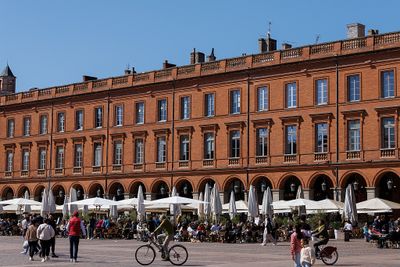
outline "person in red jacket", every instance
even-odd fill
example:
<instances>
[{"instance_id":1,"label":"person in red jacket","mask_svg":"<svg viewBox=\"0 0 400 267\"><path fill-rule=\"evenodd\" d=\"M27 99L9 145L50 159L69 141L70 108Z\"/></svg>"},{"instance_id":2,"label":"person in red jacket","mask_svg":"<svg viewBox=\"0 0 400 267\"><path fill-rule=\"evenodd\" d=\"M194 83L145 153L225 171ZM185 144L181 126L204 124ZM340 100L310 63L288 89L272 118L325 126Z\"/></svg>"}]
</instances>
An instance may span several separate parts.
<instances>
[{"instance_id":1,"label":"person in red jacket","mask_svg":"<svg viewBox=\"0 0 400 267\"><path fill-rule=\"evenodd\" d=\"M83 222L79 217L79 215L77 211L75 211L67 226L67 230L69 234L70 246L70 261L73 262L77 262L78 249L80 236L82 232L82 235L83 239L85 239L86 234L85 227Z\"/></svg>"}]
</instances>

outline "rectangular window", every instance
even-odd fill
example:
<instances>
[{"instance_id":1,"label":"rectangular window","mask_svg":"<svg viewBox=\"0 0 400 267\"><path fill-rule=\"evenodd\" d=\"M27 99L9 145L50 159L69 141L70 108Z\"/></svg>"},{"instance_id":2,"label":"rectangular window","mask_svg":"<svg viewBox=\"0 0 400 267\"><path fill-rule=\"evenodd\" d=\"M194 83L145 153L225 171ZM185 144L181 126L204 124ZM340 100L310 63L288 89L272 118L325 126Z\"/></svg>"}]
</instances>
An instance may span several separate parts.
<instances>
[{"instance_id":1,"label":"rectangular window","mask_svg":"<svg viewBox=\"0 0 400 267\"><path fill-rule=\"evenodd\" d=\"M233 114L239 114L240 112L240 90L233 90L231 91L230 92L230 103L231 101L230 109L231 107L230 113Z\"/></svg>"},{"instance_id":2,"label":"rectangular window","mask_svg":"<svg viewBox=\"0 0 400 267\"><path fill-rule=\"evenodd\" d=\"M123 124L123 106L121 105L117 105L119 106L115 106L115 126L122 126Z\"/></svg>"},{"instance_id":3,"label":"rectangular window","mask_svg":"<svg viewBox=\"0 0 400 267\"><path fill-rule=\"evenodd\" d=\"M82 167L83 165L83 148L82 144L75 144L74 159L74 167Z\"/></svg>"},{"instance_id":4,"label":"rectangular window","mask_svg":"<svg viewBox=\"0 0 400 267\"><path fill-rule=\"evenodd\" d=\"M239 158L240 156L240 131L236 130L230 132L230 157L233 158Z\"/></svg>"},{"instance_id":5,"label":"rectangular window","mask_svg":"<svg viewBox=\"0 0 400 267\"><path fill-rule=\"evenodd\" d=\"M135 162L133 163L139 164L143 164L144 162L144 143L143 139L136 139L135 142Z\"/></svg>"},{"instance_id":6,"label":"rectangular window","mask_svg":"<svg viewBox=\"0 0 400 267\"><path fill-rule=\"evenodd\" d=\"M161 122L167 121L167 99L160 99L162 100L158 100L158 121Z\"/></svg>"},{"instance_id":7,"label":"rectangular window","mask_svg":"<svg viewBox=\"0 0 400 267\"><path fill-rule=\"evenodd\" d=\"M116 165L122 165L122 164L123 146L122 141L115 141L114 144L114 155L113 164Z\"/></svg>"},{"instance_id":8,"label":"rectangular window","mask_svg":"<svg viewBox=\"0 0 400 267\"><path fill-rule=\"evenodd\" d=\"M65 130L65 114L64 112L60 112L59 114L58 112L57 119L57 128L58 132L64 132Z\"/></svg>"},{"instance_id":9,"label":"rectangular window","mask_svg":"<svg viewBox=\"0 0 400 267\"><path fill-rule=\"evenodd\" d=\"M145 106L144 102L140 102L136 103L136 123L139 124L143 124L145 119L144 117L145 115Z\"/></svg>"},{"instance_id":10,"label":"rectangular window","mask_svg":"<svg viewBox=\"0 0 400 267\"><path fill-rule=\"evenodd\" d=\"M352 102L355 101L360 101L360 76L358 75L351 75L347 77L347 81L348 97L348 101Z\"/></svg>"},{"instance_id":11,"label":"rectangular window","mask_svg":"<svg viewBox=\"0 0 400 267\"><path fill-rule=\"evenodd\" d=\"M315 146L316 144L315 151L317 153L327 153L328 151L328 124L326 123L317 123L315 129L315 141L316 139Z\"/></svg>"},{"instance_id":12,"label":"rectangular window","mask_svg":"<svg viewBox=\"0 0 400 267\"><path fill-rule=\"evenodd\" d=\"M83 110L78 110L77 109L75 118L76 122L76 126L75 129L78 130L83 130L84 124L84 117Z\"/></svg>"},{"instance_id":13,"label":"rectangular window","mask_svg":"<svg viewBox=\"0 0 400 267\"><path fill-rule=\"evenodd\" d=\"M10 137L8 138L14 137L15 131L15 123L14 119L9 119L7 122L7 137Z\"/></svg>"},{"instance_id":14,"label":"rectangular window","mask_svg":"<svg viewBox=\"0 0 400 267\"><path fill-rule=\"evenodd\" d=\"M41 170L45 170L46 168L46 148L41 147L40 149L39 147L39 164L38 169Z\"/></svg>"},{"instance_id":15,"label":"rectangular window","mask_svg":"<svg viewBox=\"0 0 400 267\"><path fill-rule=\"evenodd\" d=\"M102 107L96 107L94 113L95 111L95 128L102 128L103 124L103 111Z\"/></svg>"},{"instance_id":16,"label":"rectangular window","mask_svg":"<svg viewBox=\"0 0 400 267\"><path fill-rule=\"evenodd\" d=\"M28 171L29 169L30 156L28 155L30 154L28 149L23 149L22 152L22 171Z\"/></svg>"},{"instance_id":17,"label":"rectangular window","mask_svg":"<svg viewBox=\"0 0 400 267\"><path fill-rule=\"evenodd\" d=\"M260 111L267 111L268 109L268 88L266 87L261 87L257 89L257 110Z\"/></svg>"},{"instance_id":18,"label":"rectangular window","mask_svg":"<svg viewBox=\"0 0 400 267\"><path fill-rule=\"evenodd\" d=\"M30 136L31 130L31 118L29 117L25 117L23 120L23 135L26 136Z\"/></svg>"},{"instance_id":19,"label":"rectangular window","mask_svg":"<svg viewBox=\"0 0 400 267\"><path fill-rule=\"evenodd\" d=\"M101 167L102 163L102 144L97 142L95 144L94 142L93 151L94 155L93 160L93 166L96 167Z\"/></svg>"},{"instance_id":20,"label":"rectangular window","mask_svg":"<svg viewBox=\"0 0 400 267\"><path fill-rule=\"evenodd\" d=\"M41 115L40 118L40 126L39 133L42 134L47 134L48 130L48 126L47 126L48 124L47 115Z\"/></svg>"},{"instance_id":21,"label":"rectangular window","mask_svg":"<svg viewBox=\"0 0 400 267\"><path fill-rule=\"evenodd\" d=\"M293 108L297 107L297 85L294 81L293 83L289 83L285 85L286 106L286 108Z\"/></svg>"},{"instance_id":22,"label":"rectangular window","mask_svg":"<svg viewBox=\"0 0 400 267\"><path fill-rule=\"evenodd\" d=\"M256 156L261 156L259 157L267 156L267 147L268 139L267 141L268 135L267 128L257 128L256 133Z\"/></svg>"},{"instance_id":23,"label":"rectangular window","mask_svg":"<svg viewBox=\"0 0 400 267\"><path fill-rule=\"evenodd\" d=\"M181 98L181 104L181 118L182 120L189 119L190 117L190 98L189 96L185 96Z\"/></svg>"},{"instance_id":24,"label":"rectangular window","mask_svg":"<svg viewBox=\"0 0 400 267\"><path fill-rule=\"evenodd\" d=\"M57 146L56 149L56 169L63 169L64 167L64 147L62 146Z\"/></svg>"},{"instance_id":25,"label":"rectangular window","mask_svg":"<svg viewBox=\"0 0 400 267\"><path fill-rule=\"evenodd\" d=\"M285 126L285 154L288 155L293 155L297 154L297 126L295 125L287 125L289 126Z\"/></svg>"},{"instance_id":26,"label":"rectangular window","mask_svg":"<svg viewBox=\"0 0 400 267\"><path fill-rule=\"evenodd\" d=\"M324 105L328 103L328 83L327 79L320 79L315 81L316 95L316 104L319 105Z\"/></svg>"},{"instance_id":27,"label":"rectangular window","mask_svg":"<svg viewBox=\"0 0 400 267\"><path fill-rule=\"evenodd\" d=\"M14 155L13 151L7 151L6 153L7 158L6 171L8 172L12 172L13 170L13 163Z\"/></svg>"},{"instance_id":28,"label":"rectangular window","mask_svg":"<svg viewBox=\"0 0 400 267\"><path fill-rule=\"evenodd\" d=\"M348 150L351 151L360 151L361 148L360 143L361 145L360 134L360 121L358 120L351 120L349 121L348 122Z\"/></svg>"},{"instance_id":29,"label":"rectangular window","mask_svg":"<svg viewBox=\"0 0 400 267\"><path fill-rule=\"evenodd\" d=\"M381 129L382 134L381 141L382 139L381 148L384 149L394 149L395 147L395 127L394 118L392 117L388 117L386 118L382 118L382 122Z\"/></svg>"},{"instance_id":30,"label":"rectangular window","mask_svg":"<svg viewBox=\"0 0 400 267\"><path fill-rule=\"evenodd\" d=\"M215 95L214 93L210 93L205 95L205 116L210 117L214 116L215 114Z\"/></svg>"},{"instance_id":31,"label":"rectangular window","mask_svg":"<svg viewBox=\"0 0 400 267\"><path fill-rule=\"evenodd\" d=\"M187 135L181 135L180 138L180 158L178 158L182 161L188 161L189 159L189 154L190 152L189 147L190 143L189 140L189 136Z\"/></svg>"},{"instance_id":32,"label":"rectangular window","mask_svg":"<svg viewBox=\"0 0 400 267\"><path fill-rule=\"evenodd\" d=\"M394 89L394 71L392 70L388 71L385 71L381 72L381 94L383 98L390 98L394 97L395 92Z\"/></svg>"},{"instance_id":33,"label":"rectangular window","mask_svg":"<svg viewBox=\"0 0 400 267\"><path fill-rule=\"evenodd\" d=\"M204 136L204 159L209 160L214 159L215 152L214 133L206 133Z\"/></svg>"},{"instance_id":34,"label":"rectangular window","mask_svg":"<svg viewBox=\"0 0 400 267\"><path fill-rule=\"evenodd\" d=\"M166 137L162 136L163 137L157 137L157 161L158 163L162 163L166 162Z\"/></svg>"}]
</instances>

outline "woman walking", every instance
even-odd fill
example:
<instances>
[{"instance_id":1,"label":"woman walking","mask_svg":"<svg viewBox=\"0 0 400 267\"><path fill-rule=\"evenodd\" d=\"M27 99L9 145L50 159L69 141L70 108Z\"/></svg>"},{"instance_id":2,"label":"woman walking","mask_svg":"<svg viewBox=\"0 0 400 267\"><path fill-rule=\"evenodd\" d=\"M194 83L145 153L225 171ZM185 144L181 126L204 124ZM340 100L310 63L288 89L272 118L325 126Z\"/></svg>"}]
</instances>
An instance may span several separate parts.
<instances>
[{"instance_id":1,"label":"woman walking","mask_svg":"<svg viewBox=\"0 0 400 267\"><path fill-rule=\"evenodd\" d=\"M79 240L82 232L83 239L85 239L86 233L85 227L82 220L79 217L79 215L77 211L75 211L67 226L67 230L69 234L70 246L70 261L73 262L77 262L77 258L78 252Z\"/></svg>"},{"instance_id":2,"label":"woman walking","mask_svg":"<svg viewBox=\"0 0 400 267\"><path fill-rule=\"evenodd\" d=\"M37 233L38 223L34 218L31 222L31 224L26 231L25 236L25 240L29 241L28 242L29 250L29 260L32 261L33 261L33 257L38 245L38 240Z\"/></svg>"},{"instance_id":3,"label":"woman walking","mask_svg":"<svg viewBox=\"0 0 400 267\"><path fill-rule=\"evenodd\" d=\"M294 262L294 267L301 267L300 257L301 249L302 249L301 242L303 235L301 231L301 226L298 224L296 224L295 229L290 238L290 250L292 258L292 259Z\"/></svg>"},{"instance_id":4,"label":"woman walking","mask_svg":"<svg viewBox=\"0 0 400 267\"><path fill-rule=\"evenodd\" d=\"M51 243L51 239L55 236L55 232L51 225L50 224L49 225L50 221L49 219L45 219L43 224L39 225L39 226L37 230L37 237L39 238L41 247L41 251L40 255L42 259L41 261L44 262L48 260L49 260L50 247Z\"/></svg>"}]
</instances>

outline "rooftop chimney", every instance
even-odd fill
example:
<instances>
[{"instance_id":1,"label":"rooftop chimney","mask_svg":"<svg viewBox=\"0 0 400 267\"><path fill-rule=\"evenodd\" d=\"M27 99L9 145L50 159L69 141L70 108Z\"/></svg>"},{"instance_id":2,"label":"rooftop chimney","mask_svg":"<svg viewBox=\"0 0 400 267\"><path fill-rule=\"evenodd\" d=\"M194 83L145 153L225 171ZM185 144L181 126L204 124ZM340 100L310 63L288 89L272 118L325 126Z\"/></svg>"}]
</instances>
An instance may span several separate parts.
<instances>
[{"instance_id":1,"label":"rooftop chimney","mask_svg":"<svg viewBox=\"0 0 400 267\"><path fill-rule=\"evenodd\" d=\"M379 34L379 30L377 29L369 29L368 32L368 36L378 35Z\"/></svg>"},{"instance_id":2,"label":"rooftop chimney","mask_svg":"<svg viewBox=\"0 0 400 267\"><path fill-rule=\"evenodd\" d=\"M163 69L172 68L172 67L176 67L176 65L168 62L168 60L165 60L163 64Z\"/></svg>"},{"instance_id":3,"label":"rooftop chimney","mask_svg":"<svg viewBox=\"0 0 400 267\"><path fill-rule=\"evenodd\" d=\"M190 55L190 64L204 63L203 62L205 61L205 57L204 53L200 52L196 52L195 48L194 48L192 53Z\"/></svg>"},{"instance_id":4,"label":"rooftop chimney","mask_svg":"<svg viewBox=\"0 0 400 267\"><path fill-rule=\"evenodd\" d=\"M216 58L214 54L214 49L213 47L211 53L208 57L207 55L207 62L212 62L216 60Z\"/></svg>"},{"instance_id":5,"label":"rooftop chimney","mask_svg":"<svg viewBox=\"0 0 400 267\"><path fill-rule=\"evenodd\" d=\"M83 77L83 82L95 80L97 80L97 77L85 75L81 76Z\"/></svg>"},{"instance_id":6,"label":"rooftop chimney","mask_svg":"<svg viewBox=\"0 0 400 267\"><path fill-rule=\"evenodd\" d=\"M347 27L347 38L350 39L362 37L365 37L365 25L358 23L354 23L346 25Z\"/></svg>"},{"instance_id":7,"label":"rooftop chimney","mask_svg":"<svg viewBox=\"0 0 400 267\"><path fill-rule=\"evenodd\" d=\"M282 43L282 50L291 49L292 47L292 45L288 43Z\"/></svg>"}]
</instances>

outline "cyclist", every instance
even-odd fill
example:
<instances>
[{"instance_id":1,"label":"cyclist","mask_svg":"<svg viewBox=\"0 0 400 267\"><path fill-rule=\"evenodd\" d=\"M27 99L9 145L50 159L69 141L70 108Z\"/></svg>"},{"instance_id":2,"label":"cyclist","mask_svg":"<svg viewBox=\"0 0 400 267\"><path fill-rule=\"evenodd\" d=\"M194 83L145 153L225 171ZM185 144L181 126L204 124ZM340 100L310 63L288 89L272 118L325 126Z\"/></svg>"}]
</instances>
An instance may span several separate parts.
<instances>
[{"instance_id":1,"label":"cyclist","mask_svg":"<svg viewBox=\"0 0 400 267\"><path fill-rule=\"evenodd\" d=\"M319 247L321 245L325 245L327 244L329 240L329 236L325 222L323 219L320 219L319 222L319 226L316 230L312 232L313 235L320 239L319 241L314 243L315 252L318 258L320 250Z\"/></svg>"},{"instance_id":2,"label":"cyclist","mask_svg":"<svg viewBox=\"0 0 400 267\"><path fill-rule=\"evenodd\" d=\"M162 215L161 218L161 222L159 226L154 230L153 234L156 234L162 231L165 233L157 235L157 239L161 241L163 239L164 239L162 244L163 248L163 255L166 255L163 259L164 261L168 261L169 259L168 248L169 242L173 240L174 232L174 228L171 222L168 220L166 215Z\"/></svg>"}]
</instances>

